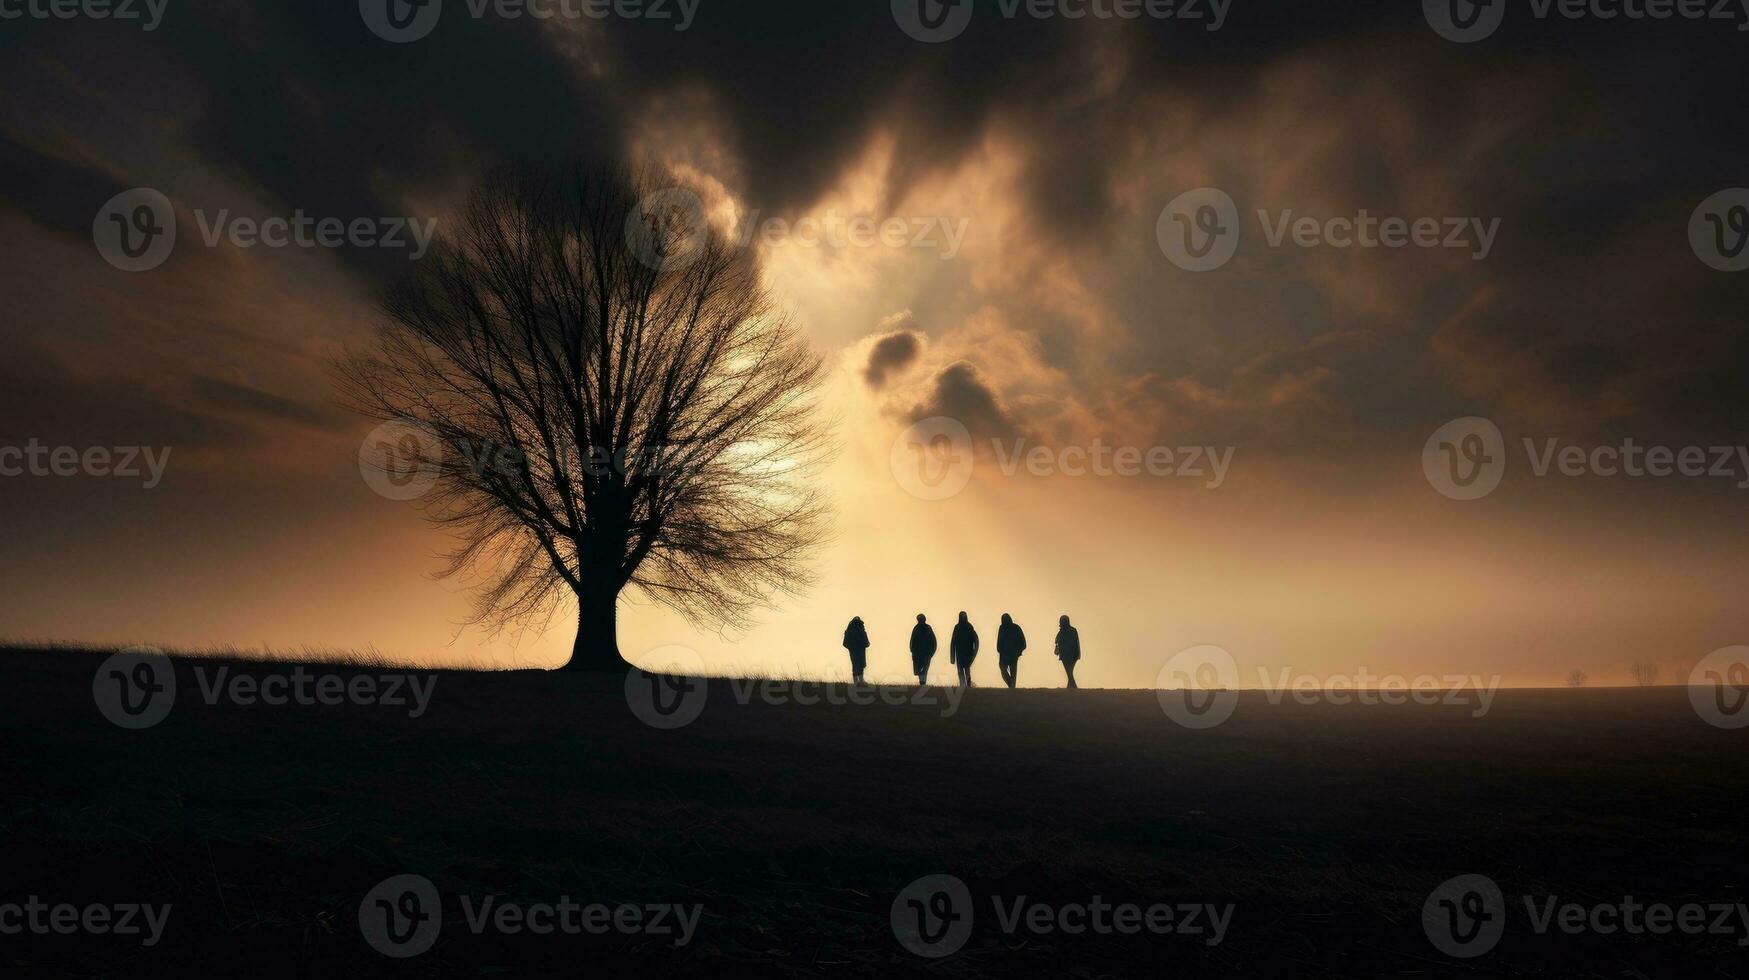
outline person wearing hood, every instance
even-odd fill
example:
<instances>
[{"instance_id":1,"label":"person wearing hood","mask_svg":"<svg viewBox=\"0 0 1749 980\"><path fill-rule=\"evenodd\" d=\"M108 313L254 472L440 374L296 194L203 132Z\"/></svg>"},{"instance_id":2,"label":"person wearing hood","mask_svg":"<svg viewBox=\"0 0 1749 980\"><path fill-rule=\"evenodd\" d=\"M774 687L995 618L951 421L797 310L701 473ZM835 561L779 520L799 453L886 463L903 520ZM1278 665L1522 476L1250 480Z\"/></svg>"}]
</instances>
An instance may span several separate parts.
<instances>
[{"instance_id":1,"label":"person wearing hood","mask_svg":"<svg viewBox=\"0 0 1749 980\"><path fill-rule=\"evenodd\" d=\"M927 623L925 615L920 613L917 617L917 623L911 634L909 648L912 656L913 670L917 677L920 686L926 686L930 663L937 649L937 639L932 627Z\"/></svg>"},{"instance_id":2,"label":"person wearing hood","mask_svg":"<svg viewBox=\"0 0 1749 980\"><path fill-rule=\"evenodd\" d=\"M1068 615L1062 615L1059 621L1059 630L1055 639L1055 654L1064 667L1067 677L1067 687L1072 690L1077 688L1074 672L1076 665L1081 657L1081 651L1078 630L1071 624Z\"/></svg>"},{"instance_id":3,"label":"person wearing hood","mask_svg":"<svg viewBox=\"0 0 1749 980\"><path fill-rule=\"evenodd\" d=\"M861 617L853 617L845 630L842 644L849 653L854 684L864 684L864 672L866 668L866 652L871 644Z\"/></svg>"},{"instance_id":4,"label":"person wearing hood","mask_svg":"<svg viewBox=\"0 0 1749 980\"><path fill-rule=\"evenodd\" d=\"M1015 688L1017 681L1017 670L1018 660L1024 651L1027 645L1024 633L1019 624L1014 622L1009 614L1003 613L997 637L997 646L999 669L1002 679L1010 689Z\"/></svg>"},{"instance_id":5,"label":"person wearing hood","mask_svg":"<svg viewBox=\"0 0 1749 980\"><path fill-rule=\"evenodd\" d=\"M975 629L969 622L967 613L962 611L952 633L950 640L950 661L956 666L960 687L972 687L971 667L979 648L979 638Z\"/></svg>"}]
</instances>

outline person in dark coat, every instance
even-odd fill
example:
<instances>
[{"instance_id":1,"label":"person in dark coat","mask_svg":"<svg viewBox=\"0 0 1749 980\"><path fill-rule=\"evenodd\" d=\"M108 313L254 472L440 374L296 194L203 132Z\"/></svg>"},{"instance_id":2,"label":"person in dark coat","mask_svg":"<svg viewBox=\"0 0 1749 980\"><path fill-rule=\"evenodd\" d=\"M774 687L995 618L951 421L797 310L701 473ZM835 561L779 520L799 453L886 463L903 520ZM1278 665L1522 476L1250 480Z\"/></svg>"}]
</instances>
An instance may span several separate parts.
<instances>
[{"instance_id":1,"label":"person in dark coat","mask_svg":"<svg viewBox=\"0 0 1749 980\"><path fill-rule=\"evenodd\" d=\"M917 614L917 624L912 631L909 647L912 657L913 669L918 678L919 686L926 686L930 663L937 649L937 640L933 629L926 621L925 614Z\"/></svg>"},{"instance_id":2,"label":"person in dark coat","mask_svg":"<svg viewBox=\"0 0 1749 980\"><path fill-rule=\"evenodd\" d=\"M845 630L842 644L849 653L854 683L859 684L864 683L864 672L866 668L866 652L870 644L864 624L860 617L853 617Z\"/></svg>"},{"instance_id":3,"label":"person in dark coat","mask_svg":"<svg viewBox=\"0 0 1749 980\"><path fill-rule=\"evenodd\" d=\"M969 623L968 614L962 611L952 633L950 640L950 661L956 666L960 687L972 687L971 667L979 648L979 638L975 628Z\"/></svg>"},{"instance_id":4,"label":"person in dark coat","mask_svg":"<svg viewBox=\"0 0 1749 980\"><path fill-rule=\"evenodd\" d=\"M1027 645L1023 629L1014 622L1009 614L1003 613L997 637L997 649L999 661L999 669L1002 679L1011 690L1016 686L1018 660L1024 651Z\"/></svg>"},{"instance_id":5,"label":"person in dark coat","mask_svg":"<svg viewBox=\"0 0 1749 980\"><path fill-rule=\"evenodd\" d=\"M1077 689L1074 673L1075 667L1081 657L1081 653L1078 630L1071 624L1068 615L1062 615L1059 621L1059 629L1055 641L1055 654L1064 667L1067 677L1067 688Z\"/></svg>"}]
</instances>

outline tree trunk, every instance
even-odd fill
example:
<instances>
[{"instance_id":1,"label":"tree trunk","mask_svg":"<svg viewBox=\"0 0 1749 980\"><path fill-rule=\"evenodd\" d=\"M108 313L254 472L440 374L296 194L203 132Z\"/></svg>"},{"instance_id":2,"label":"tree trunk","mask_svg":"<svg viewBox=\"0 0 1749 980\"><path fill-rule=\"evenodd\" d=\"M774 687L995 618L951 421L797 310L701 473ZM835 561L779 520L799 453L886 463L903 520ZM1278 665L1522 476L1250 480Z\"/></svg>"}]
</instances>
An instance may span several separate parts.
<instances>
[{"instance_id":1,"label":"tree trunk","mask_svg":"<svg viewBox=\"0 0 1749 980\"><path fill-rule=\"evenodd\" d=\"M617 590L606 585L590 587L579 594L579 625L570 660L561 668L566 671L597 671L624 672L629 665L620 654L617 643Z\"/></svg>"}]
</instances>

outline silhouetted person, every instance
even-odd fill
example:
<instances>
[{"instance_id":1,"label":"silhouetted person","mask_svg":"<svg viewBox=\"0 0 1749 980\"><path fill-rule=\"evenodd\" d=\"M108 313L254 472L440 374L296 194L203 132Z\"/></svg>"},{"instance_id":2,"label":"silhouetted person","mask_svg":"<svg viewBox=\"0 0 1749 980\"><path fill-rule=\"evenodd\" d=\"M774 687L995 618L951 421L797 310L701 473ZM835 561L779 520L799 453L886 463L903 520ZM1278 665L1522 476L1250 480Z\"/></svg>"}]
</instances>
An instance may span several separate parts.
<instances>
[{"instance_id":1,"label":"silhouetted person","mask_svg":"<svg viewBox=\"0 0 1749 980\"><path fill-rule=\"evenodd\" d=\"M1068 615L1062 615L1059 621L1059 629L1055 641L1055 652L1064 667L1067 677L1067 688L1077 689L1074 673L1075 667L1081 657L1081 652L1078 631L1071 623Z\"/></svg>"},{"instance_id":2,"label":"silhouetted person","mask_svg":"<svg viewBox=\"0 0 1749 980\"><path fill-rule=\"evenodd\" d=\"M952 633L950 640L950 660L957 668L959 683L962 687L972 686L971 667L979 648L979 637L974 627L970 624L966 613L962 611Z\"/></svg>"},{"instance_id":3,"label":"silhouetted person","mask_svg":"<svg viewBox=\"0 0 1749 980\"><path fill-rule=\"evenodd\" d=\"M1001 618L1001 623L997 636L997 649L999 661L999 669L1002 679L1011 690L1016 686L1018 660L1026 648L1027 644L1024 633L1020 626L1014 622L1009 614L1004 613Z\"/></svg>"},{"instance_id":4,"label":"silhouetted person","mask_svg":"<svg viewBox=\"0 0 1749 980\"><path fill-rule=\"evenodd\" d=\"M930 663L937 649L937 640L932 627L928 625L924 614L918 614L917 623L912 632L909 646L912 656L913 669L918 678L919 686L926 686Z\"/></svg>"},{"instance_id":5,"label":"silhouetted person","mask_svg":"<svg viewBox=\"0 0 1749 980\"><path fill-rule=\"evenodd\" d=\"M870 644L863 621L858 617L853 617L844 633L843 645L849 653L853 675L853 683L864 684L864 672L866 668L866 652Z\"/></svg>"}]
</instances>

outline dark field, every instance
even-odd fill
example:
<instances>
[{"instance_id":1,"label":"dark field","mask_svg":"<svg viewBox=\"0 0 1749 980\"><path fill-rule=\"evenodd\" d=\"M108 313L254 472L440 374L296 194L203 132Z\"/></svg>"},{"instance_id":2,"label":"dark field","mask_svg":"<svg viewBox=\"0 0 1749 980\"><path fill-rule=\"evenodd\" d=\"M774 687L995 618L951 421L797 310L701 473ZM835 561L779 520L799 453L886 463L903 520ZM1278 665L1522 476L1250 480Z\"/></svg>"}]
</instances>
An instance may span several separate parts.
<instances>
[{"instance_id":1,"label":"dark field","mask_svg":"<svg viewBox=\"0 0 1749 980\"><path fill-rule=\"evenodd\" d=\"M413 719L407 707L206 704L191 661L179 661L176 707L160 725L134 732L110 724L92 702L97 654L0 653L5 858L0 903L171 903L161 942L147 949L136 936L0 935L0 971L9 976L519 976L618 970L647 975L911 976L1384 976L1749 977L1748 925L1733 916L1728 934L1536 934L1522 896L1585 903L1735 903L1745 900L1749 736L1704 725L1680 689L1503 692L1482 720L1467 706L1273 705L1249 693L1226 725L1199 733L1170 722L1151 692L973 690L950 718L942 706L739 704L727 682L713 682L702 716L679 731L652 730L631 714L620 677L438 673L428 711ZM679 948L670 936L471 933L460 896L515 902L702 903L695 936ZM1224 937L1004 932L991 899L1082 905L1097 895L1106 903L1234 905ZM409 872L428 876L443 896L443 929L431 950L401 961L377 953L360 936L359 903L380 880ZM1490 876L1506 896L1505 936L1486 956L1452 960L1429 943L1420 910L1434 886L1461 873ZM959 953L929 961L901 947L888 918L900 889L924 874L957 875L974 898L973 932ZM257 678L291 667L229 664ZM349 676L392 669L306 667Z\"/></svg>"}]
</instances>

